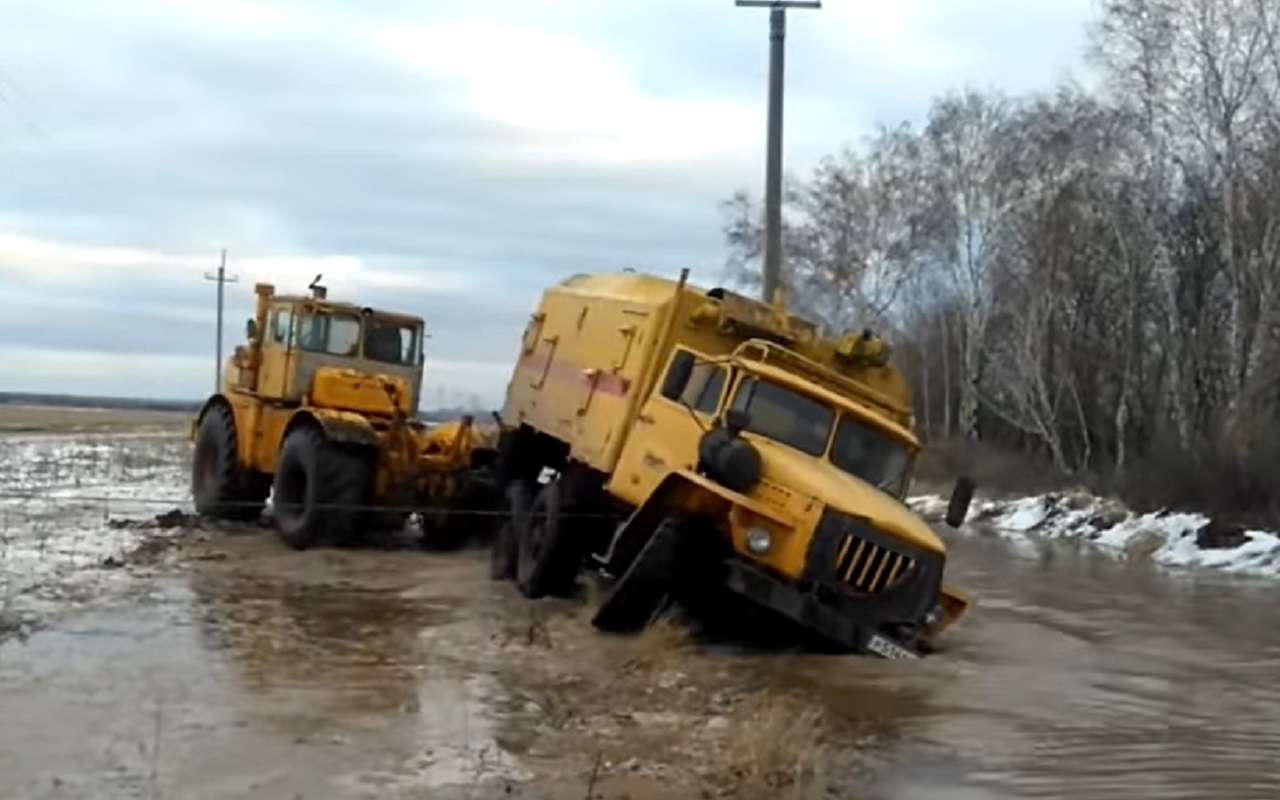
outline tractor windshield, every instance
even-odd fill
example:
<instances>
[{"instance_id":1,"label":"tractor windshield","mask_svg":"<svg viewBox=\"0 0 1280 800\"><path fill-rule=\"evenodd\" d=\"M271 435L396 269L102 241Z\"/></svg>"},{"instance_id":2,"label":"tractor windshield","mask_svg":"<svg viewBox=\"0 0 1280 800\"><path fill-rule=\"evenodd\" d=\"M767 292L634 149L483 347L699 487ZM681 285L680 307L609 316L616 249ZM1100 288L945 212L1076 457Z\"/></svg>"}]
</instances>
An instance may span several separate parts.
<instances>
[{"instance_id":1,"label":"tractor windshield","mask_svg":"<svg viewBox=\"0 0 1280 800\"><path fill-rule=\"evenodd\" d=\"M845 414L839 421L831 447L830 460L841 469L880 488L899 495L905 489L905 480L911 460L911 454L903 444L851 415Z\"/></svg>"},{"instance_id":2,"label":"tractor windshield","mask_svg":"<svg viewBox=\"0 0 1280 800\"><path fill-rule=\"evenodd\" d=\"M736 410L747 412L750 419L748 430L792 447L810 455L821 455L825 450L835 414L829 406L795 391L756 377L745 377L740 384L732 406Z\"/></svg>"},{"instance_id":3,"label":"tractor windshield","mask_svg":"<svg viewBox=\"0 0 1280 800\"><path fill-rule=\"evenodd\" d=\"M341 356L356 357L359 350L361 325L358 316L334 313L307 313L300 318L298 346L303 350Z\"/></svg>"},{"instance_id":4,"label":"tractor windshield","mask_svg":"<svg viewBox=\"0 0 1280 800\"><path fill-rule=\"evenodd\" d=\"M372 316L366 317L364 335L364 354L366 358L384 363L411 366L417 363L420 334L420 326Z\"/></svg>"}]
</instances>

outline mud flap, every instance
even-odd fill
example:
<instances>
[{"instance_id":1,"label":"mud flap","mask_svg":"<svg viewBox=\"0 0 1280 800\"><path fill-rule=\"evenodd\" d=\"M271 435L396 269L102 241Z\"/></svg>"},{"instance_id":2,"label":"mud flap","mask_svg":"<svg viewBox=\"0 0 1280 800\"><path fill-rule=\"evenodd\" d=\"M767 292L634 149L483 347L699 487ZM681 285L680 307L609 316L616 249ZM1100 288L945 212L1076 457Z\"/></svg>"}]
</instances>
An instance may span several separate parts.
<instances>
[{"instance_id":1,"label":"mud flap","mask_svg":"<svg viewBox=\"0 0 1280 800\"><path fill-rule=\"evenodd\" d=\"M622 576L615 583L592 619L592 624L602 630L614 632L633 632L641 630L661 611L674 585L677 554L680 543L680 529L672 520L661 523Z\"/></svg>"}]
</instances>

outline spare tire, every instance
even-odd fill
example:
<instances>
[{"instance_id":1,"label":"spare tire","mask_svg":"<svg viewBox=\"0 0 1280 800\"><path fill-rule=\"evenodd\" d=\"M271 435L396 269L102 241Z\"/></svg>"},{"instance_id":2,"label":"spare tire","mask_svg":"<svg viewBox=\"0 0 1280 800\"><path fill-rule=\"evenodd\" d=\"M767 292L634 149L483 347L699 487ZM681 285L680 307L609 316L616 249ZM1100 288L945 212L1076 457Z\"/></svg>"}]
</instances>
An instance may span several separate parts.
<instances>
[{"instance_id":1,"label":"spare tire","mask_svg":"<svg viewBox=\"0 0 1280 800\"><path fill-rule=\"evenodd\" d=\"M704 434L698 445L699 467L701 472L730 490L742 493L747 492L759 482L761 475L761 458L759 452L748 442L725 427L718 427Z\"/></svg>"}]
</instances>

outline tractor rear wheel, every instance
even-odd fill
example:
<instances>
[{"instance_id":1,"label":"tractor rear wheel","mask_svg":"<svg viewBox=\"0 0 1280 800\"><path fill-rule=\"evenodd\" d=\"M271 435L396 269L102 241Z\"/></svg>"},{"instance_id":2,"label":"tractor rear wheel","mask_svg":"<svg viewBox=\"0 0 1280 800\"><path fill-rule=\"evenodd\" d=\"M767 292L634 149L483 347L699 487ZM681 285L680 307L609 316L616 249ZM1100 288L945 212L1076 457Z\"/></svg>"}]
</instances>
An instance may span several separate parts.
<instances>
[{"instance_id":1,"label":"tractor rear wheel","mask_svg":"<svg viewBox=\"0 0 1280 800\"><path fill-rule=\"evenodd\" d=\"M517 582L520 592L531 599L549 595L565 595L571 593L581 560L581 553L568 533L559 480L545 485L537 495L520 529L517 565Z\"/></svg>"},{"instance_id":2,"label":"tractor rear wheel","mask_svg":"<svg viewBox=\"0 0 1280 800\"><path fill-rule=\"evenodd\" d=\"M351 534L359 527L368 503L372 481L371 463L366 455L357 449L339 446L327 440L318 429L305 425L288 434L281 448L274 480L274 517L276 527L282 539L294 549L304 549L322 540Z\"/></svg>"},{"instance_id":3,"label":"tractor rear wheel","mask_svg":"<svg viewBox=\"0 0 1280 800\"><path fill-rule=\"evenodd\" d=\"M191 486L196 511L202 515L235 520L253 520L260 515L270 487L269 479L265 476L241 469L237 454L237 435L233 416L225 405L213 405L202 417L197 431L192 465Z\"/></svg>"}]
</instances>

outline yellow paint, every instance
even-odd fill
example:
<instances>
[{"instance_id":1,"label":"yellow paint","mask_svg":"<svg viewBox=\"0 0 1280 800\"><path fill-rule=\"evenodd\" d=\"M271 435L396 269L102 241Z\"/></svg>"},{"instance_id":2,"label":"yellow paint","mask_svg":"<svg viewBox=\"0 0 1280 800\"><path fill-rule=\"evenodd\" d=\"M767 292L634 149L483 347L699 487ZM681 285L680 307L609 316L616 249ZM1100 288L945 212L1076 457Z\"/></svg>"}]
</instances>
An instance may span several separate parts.
<instances>
[{"instance_id":1,"label":"yellow paint","mask_svg":"<svg viewBox=\"0 0 1280 800\"><path fill-rule=\"evenodd\" d=\"M408 405L410 396L406 382L401 378L347 368L324 367L317 370L312 379L309 393L313 405L347 410L360 414L387 417L411 412Z\"/></svg>"}]
</instances>

